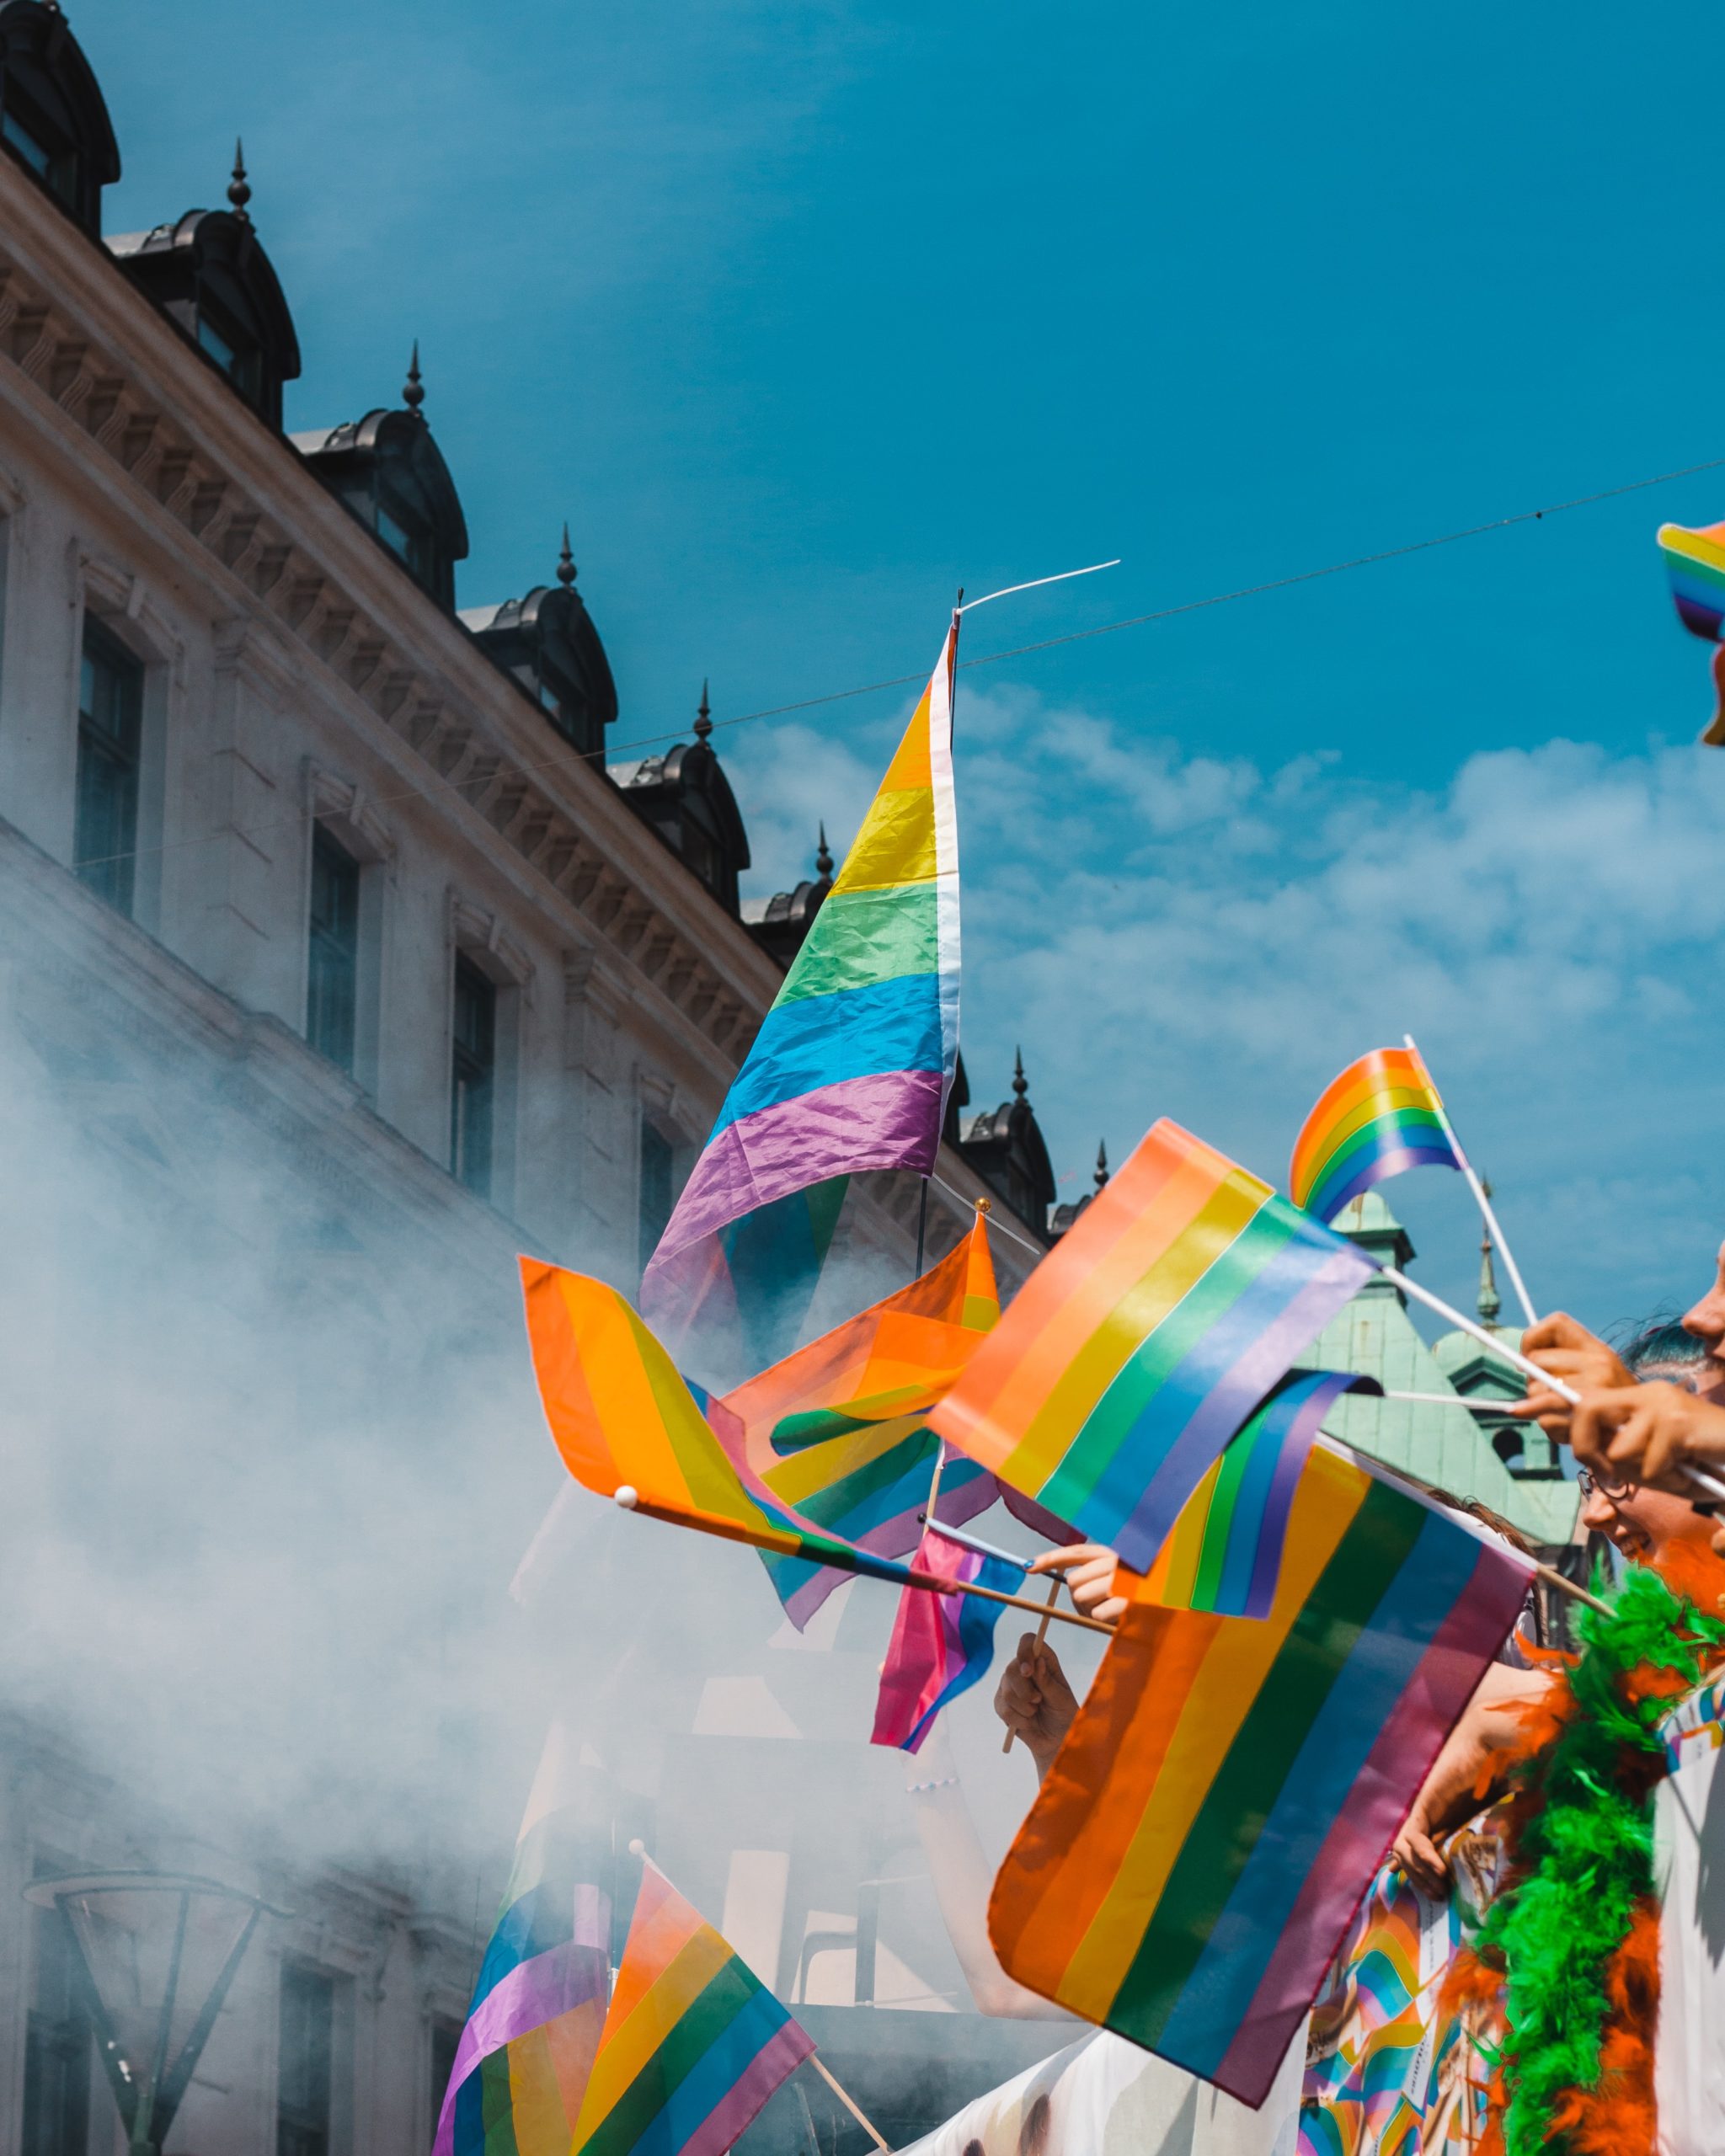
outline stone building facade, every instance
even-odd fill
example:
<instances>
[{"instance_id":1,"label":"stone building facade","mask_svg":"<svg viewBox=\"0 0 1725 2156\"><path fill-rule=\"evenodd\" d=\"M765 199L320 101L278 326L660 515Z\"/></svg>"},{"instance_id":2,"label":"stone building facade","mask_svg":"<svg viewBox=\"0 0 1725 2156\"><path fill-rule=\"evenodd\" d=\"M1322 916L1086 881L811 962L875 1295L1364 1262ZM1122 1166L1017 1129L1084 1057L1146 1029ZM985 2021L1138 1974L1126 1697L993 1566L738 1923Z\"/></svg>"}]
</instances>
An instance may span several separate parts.
<instances>
[{"instance_id":1,"label":"stone building facade","mask_svg":"<svg viewBox=\"0 0 1725 2156\"><path fill-rule=\"evenodd\" d=\"M606 768L619 696L564 537L542 584L515 598L457 611L467 530L414 360L398 400L288 436L282 393L302 372L297 338L238 161L224 206L174 212L142 234L104 233L101 199L120 161L95 72L57 5L8 0L0 5L0 1058L10 1110L0 1148L10 1228L0 1267L13 1446L11 1637L29 1637L0 1700L0 2156L90 2156L120 2134L56 1918L24 1898L45 1876L151 1866L225 1879L287 1912L259 1928L183 2104L170 2148L268 2156L405 2156L423 2149L507 1855L509 1822L489 1821L477 1878L453 1803L427 1807L376 1862L301 1828L340 1777L321 1765L281 1821L254 1800L254 1727L296 1665L275 1633L323 1615L277 1577L283 1626L242 1614L271 1562L267 1514L326 1504L308 1546L348 1548L355 1513L400 1502L419 1540L402 1559L404 1599L441 1566L484 1578L458 1606L488 1625L549 1486L513 1303L513 1255L523 1247L631 1284L830 878L831 860L745 918L744 819L705 732L644 764ZM666 1756L779 1741L735 1673L708 1671L637 1764L668 1846L697 1847L703 1812L653 1795ZM424 1742L455 1782L479 1748L467 1700L419 1714L413 1650L375 1677L379 1764ZM874 1176L854 1188L841 1252L852 1281L903 1278L916 1245L914 1179ZM864 1857L848 1814L799 1854L802 1903L856 1923ZM999 1186L951 1144L929 1196L928 1249L938 1256ZM232 1726L197 1755L237 1785L232 1812L205 1805L173 1768L179 1732L220 1726L230 1684ZM1043 1247L1046 1196L1029 1186L1021 1223L1003 1214L996 1256L1008 1291ZM370 1641L354 1630L342 1649L364 1684ZM512 1754L511 1808L532 1763Z\"/></svg>"}]
</instances>

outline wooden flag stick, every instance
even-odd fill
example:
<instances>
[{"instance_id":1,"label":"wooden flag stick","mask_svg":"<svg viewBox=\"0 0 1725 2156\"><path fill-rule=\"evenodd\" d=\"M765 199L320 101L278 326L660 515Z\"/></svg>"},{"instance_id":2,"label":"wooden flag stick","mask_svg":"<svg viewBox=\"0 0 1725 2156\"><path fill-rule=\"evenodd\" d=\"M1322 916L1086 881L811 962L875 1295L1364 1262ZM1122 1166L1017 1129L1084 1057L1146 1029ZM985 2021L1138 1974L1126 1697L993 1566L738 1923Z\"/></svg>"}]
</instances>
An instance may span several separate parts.
<instances>
[{"instance_id":1,"label":"wooden flag stick","mask_svg":"<svg viewBox=\"0 0 1725 2156\"><path fill-rule=\"evenodd\" d=\"M1487 1230L1502 1256L1529 1327L1539 1322L1511 1248L1497 1219L1486 1189L1468 1158L1439 1095L1439 1112L1459 1166L1474 1196ZM1411 1034L1403 1034L1406 1046L1424 1068L1424 1061Z\"/></svg>"},{"instance_id":2,"label":"wooden flag stick","mask_svg":"<svg viewBox=\"0 0 1725 2156\"><path fill-rule=\"evenodd\" d=\"M1035 1636L1035 1644L1039 1648L1044 1643L1062 1582L1057 1574L1050 1581L1046 1608ZM1017 1733L1008 1727L1001 1748L1003 1755L1011 1753Z\"/></svg>"},{"instance_id":3,"label":"wooden flag stick","mask_svg":"<svg viewBox=\"0 0 1725 2156\"><path fill-rule=\"evenodd\" d=\"M846 2091L825 2066L817 2053L811 2052L809 2055L809 2061L857 2121L868 2134L879 2149L889 2154L889 2145Z\"/></svg>"},{"instance_id":4,"label":"wooden flag stick","mask_svg":"<svg viewBox=\"0 0 1725 2156\"><path fill-rule=\"evenodd\" d=\"M631 1485L619 1485L611 1497L620 1508L668 1524L710 1534L718 1538L787 1555L820 1557L820 1545L809 1549L796 1536L754 1531L722 1515L695 1512L644 1497ZM910 1567L901 1574L895 1571L885 1576L890 1582L939 1593L966 1595L1026 1610L1040 1618L1044 1606L1030 1599ZM1055 1609L1052 1614L1060 1621L1112 1636L1114 1627L1076 1612ZM856 1567L865 1577L883 1577Z\"/></svg>"}]
</instances>

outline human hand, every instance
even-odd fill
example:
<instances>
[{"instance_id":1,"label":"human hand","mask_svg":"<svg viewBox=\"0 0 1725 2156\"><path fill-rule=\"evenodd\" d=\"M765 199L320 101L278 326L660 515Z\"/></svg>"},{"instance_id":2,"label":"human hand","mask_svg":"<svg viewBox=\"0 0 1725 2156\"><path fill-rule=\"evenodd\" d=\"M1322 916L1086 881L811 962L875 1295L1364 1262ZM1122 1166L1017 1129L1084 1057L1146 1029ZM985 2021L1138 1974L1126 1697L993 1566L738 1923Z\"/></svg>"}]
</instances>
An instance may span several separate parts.
<instances>
[{"instance_id":1,"label":"human hand","mask_svg":"<svg viewBox=\"0 0 1725 2156\"><path fill-rule=\"evenodd\" d=\"M1033 1561L1029 1569L1034 1574L1063 1573L1076 1609L1105 1624L1115 1625L1129 1607L1128 1601L1113 1590L1119 1559L1114 1550L1099 1544L1081 1543L1047 1551Z\"/></svg>"},{"instance_id":2,"label":"human hand","mask_svg":"<svg viewBox=\"0 0 1725 2156\"><path fill-rule=\"evenodd\" d=\"M1698 1398L1685 1388L1664 1381L1631 1382L1622 1386L1588 1391L1573 1413L1570 1439L1578 1462L1610 1481L1634 1483L1691 1497L1696 1486L1686 1468L1692 1465L1719 1472L1725 1465L1725 1407Z\"/></svg>"},{"instance_id":3,"label":"human hand","mask_svg":"<svg viewBox=\"0 0 1725 2156\"><path fill-rule=\"evenodd\" d=\"M1391 1844L1391 1854L1408 1880L1429 1897L1436 1899L1448 1891L1449 1879L1447 1865L1433 1838L1434 1824L1423 1789Z\"/></svg>"},{"instance_id":4,"label":"human hand","mask_svg":"<svg viewBox=\"0 0 1725 2156\"><path fill-rule=\"evenodd\" d=\"M1550 1374L1578 1392L1631 1386L1636 1380L1610 1347L1567 1314L1557 1311L1524 1332L1521 1350ZM1511 1411L1522 1419L1536 1421L1550 1437L1561 1443L1568 1441L1573 1405L1559 1392L1529 1380L1525 1398Z\"/></svg>"},{"instance_id":5,"label":"human hand","mask_svg":"<svg viewBox=\"0 0 1725 2156\"><path fill-rule=\"evenodd\" d=\"M1023 1742L1033 1758L1039 1774L1044 1770L1075 1720L1079 1705L1053 1649L1028 1631L1022 1636L1016 1655L1002 1673L995 1699L995 1710L1010 1733Z\"/></svg>"}]
</instances>

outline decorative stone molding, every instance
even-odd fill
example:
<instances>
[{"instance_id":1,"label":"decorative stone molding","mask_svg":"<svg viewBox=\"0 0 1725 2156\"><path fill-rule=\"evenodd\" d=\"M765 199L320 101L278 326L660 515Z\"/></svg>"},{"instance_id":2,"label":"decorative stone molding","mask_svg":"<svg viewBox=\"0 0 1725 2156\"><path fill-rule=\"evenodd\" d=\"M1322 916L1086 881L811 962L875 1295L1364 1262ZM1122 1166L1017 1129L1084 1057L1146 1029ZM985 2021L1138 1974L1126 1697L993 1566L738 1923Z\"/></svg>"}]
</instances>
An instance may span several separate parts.
<instances>
[{"instance_id":1,"label":"decorative stone molding","mask_svg":"<svg viewBox=\"0 0 1725 2156\"><path fill-rule=\"evenodd\" d=\"M327 826L356 859L369 862L387 862L394 857L395 846L390 832L366 798L362 787L332 774L307 759L306 764L306 794L309 819Z\"/></svg>"},{"instance_id":2,"label":"decorative stone molding","mask_svg":"<svg viewBox=\"0 0 1725 2156\"><path fill-rule=\"evenodd\" d=\"M534 970L527 953L505 931L499 918L469 901L451 888L446 894L449 942L452 947L473 958L483 971L499 985L526 990Z\"/></svg>"}]
</instances>

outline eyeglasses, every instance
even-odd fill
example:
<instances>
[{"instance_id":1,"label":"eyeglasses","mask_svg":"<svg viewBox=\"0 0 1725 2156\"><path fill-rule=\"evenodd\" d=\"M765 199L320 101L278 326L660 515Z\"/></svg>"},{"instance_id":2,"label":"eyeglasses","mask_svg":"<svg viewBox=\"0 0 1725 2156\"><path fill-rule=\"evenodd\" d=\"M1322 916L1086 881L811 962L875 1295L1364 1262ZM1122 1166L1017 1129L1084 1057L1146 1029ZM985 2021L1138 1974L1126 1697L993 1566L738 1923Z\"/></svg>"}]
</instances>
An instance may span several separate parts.
<instances>
[{"instance_id":1,"label":"eyeglasses","mask_svg":"<svg viewBox=\"0 0 1725 2156\"><path fill-rule=\"evenodd\" d=\"M1626 1495L1631 1485L1605 1476L1602 1476L1584 1467L1578 1468L1576 1479L1578 1490L1584 1499L1596 1492L1611 1502Z\"/></svg>"}]
</instances>

